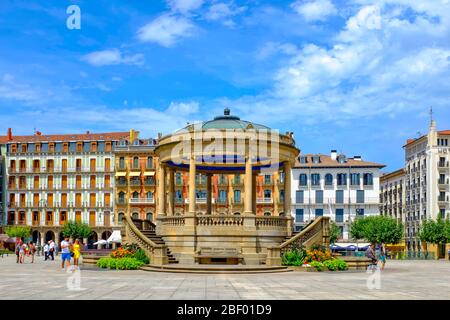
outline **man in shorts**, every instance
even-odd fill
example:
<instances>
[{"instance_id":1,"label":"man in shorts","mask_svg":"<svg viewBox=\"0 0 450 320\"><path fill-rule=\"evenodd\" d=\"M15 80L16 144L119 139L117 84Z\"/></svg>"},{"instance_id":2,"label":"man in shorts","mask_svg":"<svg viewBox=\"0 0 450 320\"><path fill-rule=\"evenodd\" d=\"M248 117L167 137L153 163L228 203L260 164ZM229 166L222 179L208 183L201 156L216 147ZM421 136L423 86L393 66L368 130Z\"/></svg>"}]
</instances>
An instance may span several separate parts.
<instances>
[{"instance_id":1,"label":"man in shorts","mask_svg":"<svg viewBox=\"0 0 450 320\"><path fill-rule=\"evenodd\" d=\"M71 255L70 248L69 237L65 237L63 241L61 243L61 262L62 260L61 266L64 270L64 266L66 260L67 262L67 266L70 267L70 263Z\"/></svg>"}]
</instances>

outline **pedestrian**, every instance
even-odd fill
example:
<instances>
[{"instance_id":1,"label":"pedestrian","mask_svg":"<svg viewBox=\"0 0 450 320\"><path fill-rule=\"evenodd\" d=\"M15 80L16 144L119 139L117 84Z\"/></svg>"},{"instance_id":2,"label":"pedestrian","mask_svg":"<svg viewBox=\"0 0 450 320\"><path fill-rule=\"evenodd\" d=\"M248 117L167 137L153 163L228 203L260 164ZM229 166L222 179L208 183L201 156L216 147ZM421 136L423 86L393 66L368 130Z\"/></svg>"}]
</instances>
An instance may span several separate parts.
<instances>
[{"instance_id":1,"label":"pedestrian","mask_svg":"<svg viewBox=\"0 0 450 320\"><path fill-rule=\"evenodd\" d=\"M30 241L29 244L29 253L31 257L31 263L34 263L34 257L37 250L36 247L32 241Z\"/></svg>"},{"instance_id":2,"label":"pedestrian","mask_svg":"<svg viewBox=\"0 0 450 320\"><path fill-rule=\"evenodd\" d=\"M16 255L16 263L19 263L20 259L20 253L21 241L19 241L17 242L16 243L15 251Z\"/></svg>"},{"instance_id":3,"label":"pedestrian","mask_svg":"<svg viewBox=\"0 0 450 320\"><path fill-rule=\"evenodd\" d=\"M26 244L21 241L20 243L19 254L19 263L23 263L25 262L25 258Z\"/></svg>"},{"instance_id":4,"label":"pedestrian","mask_svg":"<svg viewBox=\"0 0 450 320\"><path fill-rule=\"evenodd\" d=\"M44 251L44 257L45 257L44 261L47 261L49 258L49 244L47 243L46 242L43 249Z\"/></svg>"},{"instance_id":5,"label":"pedestrian","mask_svg":"<svg viewBox=\"0 0 450 320\"><path fill-rule=\"evenodd\" d=\"M55 244L53 240L50 240L49 243L49 257L53 258L52 259L53 262L54 260Z\"/></svg>"},{"instance_id":6,"label":"pedestrian","mask_svg":"<svg viewBox=\"0 0 450 320\"><path fill-rule=\"evenodd\" d=\"M67 266L70 267L70 263L71 255L70 249L71 245L69 241L69 237L68 238L67 235L61 243L61 266L64 270L65 261L67 261Z\"/></svg>"},{"instance_id":7,"label":"pedestrian","mask_svg":"<svg viewBox=\"0 0 450 320\"><path fill-rule=\"evenodd\" d=\"M366 251L366 257L370 259L371 260L371 264L370 262L368 269L372 269L374 267L376 268L378 260L377 262L377 260L375 252L375 245L372 243Z\"/></svg>"},{"instance_id":8,"label":"pedestrian","mask_svg":"<svg viewBox=\"0 0 450 320\"><path fill-rule=\"evenodd\" d=\"M380 248L379 256L379 260L381 264L381 270L384 270L385 265L386 261L386 248L384 243L381 243Z\"/></svg>"},{"instance_id":9,"label":"pedestrian","mask_svg":"<svg viewBox=\"0 0 450 320\"><path fill-rule=\"evenodd\" d=\"M74 265L78 266L79 262L80 253L80 249L81 247L79 239L76 239L74 244L73 247L73 251Z\"/></svg>"}]
</instances>

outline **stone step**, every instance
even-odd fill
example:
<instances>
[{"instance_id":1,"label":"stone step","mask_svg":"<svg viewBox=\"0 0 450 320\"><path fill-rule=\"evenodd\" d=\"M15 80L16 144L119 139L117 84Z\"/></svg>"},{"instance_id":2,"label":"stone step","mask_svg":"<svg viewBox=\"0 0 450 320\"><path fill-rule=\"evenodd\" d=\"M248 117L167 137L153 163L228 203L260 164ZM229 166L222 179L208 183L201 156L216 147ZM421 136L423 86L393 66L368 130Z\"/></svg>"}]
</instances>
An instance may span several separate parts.
<instances>
[{"instance_id":1,"label":"stone step","mask_svg":"<svg viewBox=\"0 0 450 320\"><path fill-rule=\"evenodd\" d=\"M257 267L241 268L233 268L233 266L228 267L224 268L215 268L209 267L201 268L196 265L192 267L184 266L177 265L177 266L170 265L158 266L147 265L140 268L141 270L153 272L185 273L202 274L246 274L269 273L291 272L294 271L284 267L263 267L255 268Z\"/></svg>"}]
</instances>

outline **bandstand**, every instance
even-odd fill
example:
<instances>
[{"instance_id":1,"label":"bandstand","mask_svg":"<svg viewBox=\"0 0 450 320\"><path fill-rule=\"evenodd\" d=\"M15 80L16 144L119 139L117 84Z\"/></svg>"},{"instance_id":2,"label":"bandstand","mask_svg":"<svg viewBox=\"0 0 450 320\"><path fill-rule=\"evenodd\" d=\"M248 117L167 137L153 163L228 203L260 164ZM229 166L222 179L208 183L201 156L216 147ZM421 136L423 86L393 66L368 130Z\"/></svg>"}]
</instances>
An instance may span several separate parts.
<instances>
[{"instance_id":1,"label":"bandstand","mask_svg":"<svg viewBox=\"0 0 450 320\"><path fill-rule=\"evenodd\" d=\"M154 154L158 157L157 180L157 213L156 226L149 225L149 231L138 230L130 218L126 216L127 236L132 242L136 242L149 253L155 265L167 264L172 260L184 265L203 264L230 264L259 265L267 262L280 264L279 254L284 243L289 243L292 233L292 219L290 211L291 199L291 169L299 153L291 133L282 134L265 126L242 120L230 114L230 109L225 109L224 114L209 121L190 125L169 135L160 138ZM241 208L217 212L212 205L212 177L219 174L236 175L244 175L243 203L235 203L230 200L229 205ZM256 215L256 178L259 174L283 176L282 183L274 183L274 194L279 194L280 189L284 190L284 198L282 202L274 201L274 210L272 216ZM186 171L189 177L188 190L188 210L181 212L176 210L175 188L174 180L175 172ZM196 174L206 175L206 210L199 211L196 205Z\"/></svg>"}]
</instances>

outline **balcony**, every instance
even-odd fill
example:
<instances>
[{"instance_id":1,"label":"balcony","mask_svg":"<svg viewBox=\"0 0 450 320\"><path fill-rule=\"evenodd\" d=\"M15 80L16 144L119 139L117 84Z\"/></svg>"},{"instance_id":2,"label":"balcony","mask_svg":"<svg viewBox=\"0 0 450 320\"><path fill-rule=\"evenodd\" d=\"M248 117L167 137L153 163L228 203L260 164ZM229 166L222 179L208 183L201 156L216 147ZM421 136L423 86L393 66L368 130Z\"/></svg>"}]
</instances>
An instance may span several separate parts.
<instances>
[{"instance_id":1,"label":"balcony","mask_svg":"<svg viewBox=\"0 0 450 320\"><path fill-rule=\"evenodd\" d=\"M141 181L139 180L130 180L130 182L129 183L131 187L140 187L141 185Z\"/></svg>"},{"instance_id":2,"label":"balcony","mask_svg":"<svg viewBox=\"0 0 450 320\"><path fill-rule=\"evenodd\" d=\"M153 198L130 198L129 200L130 204L153 204L155 203L155 199Z\"/></svg>"},{"instance_id":3,"label":"balcony","mask_svg":"<svg viewBox=\"0 0 450 320\"><path fill-rule=\"evenodd\" d=\"M219 204L226 205L228 202L226 198L219 198L215 201Z\"/></svg>"},{"instance_id":4,"label":"balcony","mask_svg":"<svg viewBox=\"0 0 450 320\"><path fill-rule=\"evenodd\" d=\"M196 198L196 204L206 204L207 202L207 198ZM185 200L186 205L187 204L189 204L189 200L187 197ZM215 199L213 198L211 198L211 203L215 203Z\"/></svg>"},{"instance_id":5,"label":"balcony","mask_svg":"<svg viewBox=\"0 0 450 320\"><path fill-rule=\"evenodd\" d=\"M438 168L441 169L448 169L449 167L449 162L447 161L439 161L438 164Z\"/></svg>"},{"instance_id":6,"label":"balcony","mask_svg":"<svg viewBox=\"0 0 450 320\"><path fill-rule=\"evenodd\" d=\"M153 180L145 180L144 182L144 186L146 186L150 187L155 186L155 181Z\"/></svg>"},{"instance_id":7,"label":"balcony","mask_svg":"<svg viewBox=\"0 0 450 320\"><path fill-rule=\"evenodd\" d=\"M127 185L127 181L125 180L117 180L116 183L117 186L120 187L126 187Z\"/></svg>"},{"instance_id":8,"label":"balcony","mask_svg":"<svg viewBox=\"0 0 450 320\"><path fill-rule=\"evenodd\" d=\"M273 199L271 198L257 198L256 201L257 204L271 204L273 203Z\"/></svg>"},{"instance_id":9,"label":"balcony","mask_svg":"<svg viewBox=\"0 0 450 320\"><path fill-rule=\"evenodd\" d=\"M233 179L232 181L232 185L235 186L243 186L243 180L241 179Z\"/></svg>"}]
</instances>

